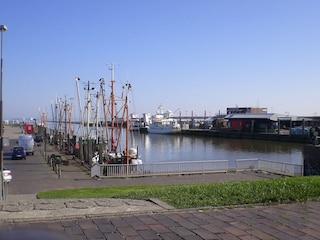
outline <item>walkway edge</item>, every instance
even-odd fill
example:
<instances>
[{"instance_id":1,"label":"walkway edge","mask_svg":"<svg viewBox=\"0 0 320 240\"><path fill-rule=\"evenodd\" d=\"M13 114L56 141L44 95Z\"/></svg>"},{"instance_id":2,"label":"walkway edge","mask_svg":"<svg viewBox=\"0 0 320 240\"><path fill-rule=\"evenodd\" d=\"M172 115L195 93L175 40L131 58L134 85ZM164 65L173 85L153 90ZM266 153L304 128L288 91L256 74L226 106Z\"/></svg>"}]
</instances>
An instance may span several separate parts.
<instances>
[{"instance_id":1,"label":"walkway edge","mask_svg":"<svg viewBox=\"0 0 320 240\"><path fill-rule=\"evenodd\" d=\"M168 208L172 209L172 207L158 201L125 199L96 198L92 199L39 199L28 201L19 201L0 203L0 223L26 222L43 221L49 221L67 219L89 218L96 217L117 216L121 215L144 214L168 211Z\"/></svg>"}]
</instances>

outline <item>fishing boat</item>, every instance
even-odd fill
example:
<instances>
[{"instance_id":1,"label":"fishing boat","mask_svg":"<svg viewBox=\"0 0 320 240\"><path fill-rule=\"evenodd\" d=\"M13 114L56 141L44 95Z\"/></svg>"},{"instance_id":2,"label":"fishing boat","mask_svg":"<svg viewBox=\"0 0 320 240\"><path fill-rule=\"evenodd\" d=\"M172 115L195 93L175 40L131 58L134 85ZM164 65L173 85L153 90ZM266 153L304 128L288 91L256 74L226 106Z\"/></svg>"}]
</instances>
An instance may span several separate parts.
<instances>
[{"instance_id":1,"label":"fishing boat","mask_svg":"<svg viewBox=\"0 0 320 240\"><path fill-rule=\"evenodd\" d=\"M121 97L116 97L114 87L115 82L114 77L114 66L112 63L111 69L111 85L110 104L106 104L106 100L103 100L103 104L105 107L109 106L109 109L104 109L105 120L106 124L108 121L111 125L105 127L106 131L107 146L106 150L103 154L103 163L112 164L142 164L142 160L139 157L137 148L129 147L130 143L130 129L131 125L130 123L129 112L128 95L131 88L131 84L127 83L122 87L122 91ZM120 140L123 135L123 131L125 131L125 146L123 150L122 147L123 141ZM103 87L104 83L101 81L101 88ZM108 120L108 112L110 116Z\"/></svg>"},{"instance_id":2,"label":"fishing boat","mask_svg":"<svg viewBox=\"0 0 320 240\"><path fill-rule=\"evenodd\" d=\"M148 127L148 133L153 134L166 134L177 133L181 131L181 127L177 120L173 118L173 112L169 110L165 112L162 105L160 105L157 110L155 115L153 116L150 124Z\"/></svg>"},{"instance_id":3,"label":"fishing boat","mask_svg":"<svg viewBox=\"0 0 320 240\"><path fill-rule=\"evenodd\" d=\"M111 65L110 97L106 97L105 83L104 78L100 78L100 90L96 95L96 103L93 120L92 120L87 116L86 122L93 122L92 128L88 126L85 135L86 139L93 139L96 143L96 149L91 160L91 173L93 176L98 175L96 167L105 166L111 164L136 164L134 165L142 164L142 161L139 157L138 150L137 148L129 147L130 141L130 129L129 106L128 94L131 89L131 84L128 83L121 87L122 91L119 96L115 94L114 64ZM90 134L89 130L96 129L94 132L96 136L92 138L92 134ZM87 97L87 102L92 102L92 100ZM91 108L86 107L88 113ZM89 89L87 96L90 96ZM102 119L99 118L101 114Z\"/></svg>"}]
</instances>

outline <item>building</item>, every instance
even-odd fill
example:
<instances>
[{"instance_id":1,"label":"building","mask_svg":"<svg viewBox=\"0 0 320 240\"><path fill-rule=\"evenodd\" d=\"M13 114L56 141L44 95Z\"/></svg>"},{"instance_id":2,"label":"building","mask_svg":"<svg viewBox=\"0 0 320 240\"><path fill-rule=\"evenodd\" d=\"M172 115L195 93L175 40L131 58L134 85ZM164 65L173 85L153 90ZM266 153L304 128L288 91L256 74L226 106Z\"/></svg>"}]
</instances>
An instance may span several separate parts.
<instances>
[{"instance_id":1,"label":"building","mask_svg":"<svg viewBox=\"0 0 320 240\"><path fill-rule=\"evenodd\" d=\"M229 107L231 108L227 108L227 115L230 114L267 114L267 108L250 107Z\"/></svg>"}]
</instances>

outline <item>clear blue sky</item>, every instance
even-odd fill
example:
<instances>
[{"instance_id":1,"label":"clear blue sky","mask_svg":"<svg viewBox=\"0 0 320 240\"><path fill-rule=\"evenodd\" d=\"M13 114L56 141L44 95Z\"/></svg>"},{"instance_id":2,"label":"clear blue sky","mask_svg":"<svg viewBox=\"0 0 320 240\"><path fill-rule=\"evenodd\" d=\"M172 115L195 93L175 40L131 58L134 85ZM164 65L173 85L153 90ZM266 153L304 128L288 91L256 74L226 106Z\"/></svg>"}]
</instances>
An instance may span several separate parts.
<instances>
[{"instance_id":1,"label":"clear blue sky","mask_svg":"<svg viewBox=\"0 0 320 240\"><path fill-rule=\"evenodd\" d=\"M102 76L109 82L110 74L108 67L113 61L116 66L115 80L119 83L129 82L133 86L131 111L141 114L145 112L154 113L161 103L165 109L178 110L184 115L192 112L196 115L223 113L227 107L267 107L269 112L286 113L293 115L319 115L320 87L320 1L316 0L169 0L54 0L2 0L0 8L0 24L5 24L8 28L4 36L4 72L3 79L4 119L28 117L39 118L39 112L47 112L51 119L51 103L56 97L77 99L75 77L81 77L81 91L88 80L98 85L98 81ZM81 98L86 97L82 91Z\"/></svg>"}]
</instances>

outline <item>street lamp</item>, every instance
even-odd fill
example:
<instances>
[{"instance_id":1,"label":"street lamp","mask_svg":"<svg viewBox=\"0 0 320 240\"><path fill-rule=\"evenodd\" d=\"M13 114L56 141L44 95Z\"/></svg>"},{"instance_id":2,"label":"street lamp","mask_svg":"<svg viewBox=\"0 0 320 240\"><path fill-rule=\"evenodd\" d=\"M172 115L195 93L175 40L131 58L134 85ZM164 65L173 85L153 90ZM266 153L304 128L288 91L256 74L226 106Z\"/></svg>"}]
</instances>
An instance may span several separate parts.
<instances>
[{"instance_id":1,"label":"street lamp","mask_svg":"<svg viewBox=\"0 0 320 240\"><path fill-rule=\"evenodd\" d=\"M1 183L0 182L1 190L1 200L5 200L4 189L3 167L3 97L2 95L3 91L2 87L3 83L3 49L4 37L4 33L7 29L8 28L4 25L0 25L1 37L1 64L0 69L1 67L0 82L0 161L1 175L0 179Z\"/></svg>"}]
</instances>

